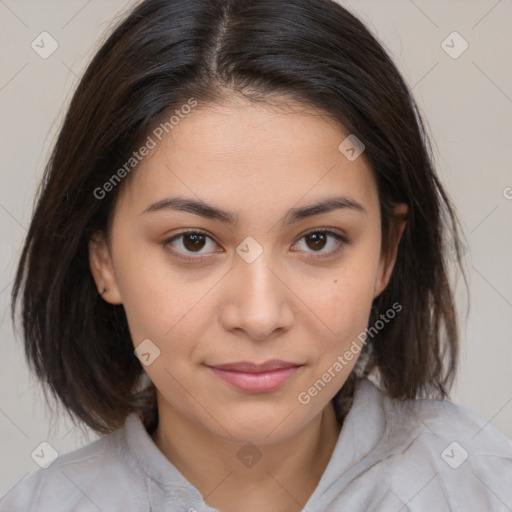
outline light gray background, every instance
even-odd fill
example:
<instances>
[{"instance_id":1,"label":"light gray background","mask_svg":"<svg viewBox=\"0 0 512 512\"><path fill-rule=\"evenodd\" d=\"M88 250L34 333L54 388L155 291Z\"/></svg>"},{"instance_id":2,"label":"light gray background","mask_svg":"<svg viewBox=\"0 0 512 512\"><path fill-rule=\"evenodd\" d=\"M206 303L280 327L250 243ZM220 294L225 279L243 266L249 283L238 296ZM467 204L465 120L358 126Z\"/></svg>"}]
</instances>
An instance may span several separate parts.
<instances>
[{"instance_id":1,"label":"light gray background","mask_svg":"<svg viewBox=\"0 0 512 512\"><path fill-rule=\"evenodd\" d=\"M512 88L511 47L512 0L435 0L351 0L342 2L366 22L391 53L407 80L428 122L433 139L441 179L452 198L462 222L468 248L463 260L469 272L471 299L470 315L465 326L466 301L460 278L457 293L461 315L463 347L459 375L452 393L452 400L477 412L512 437L512 264L512 173L510 169L512 137ZM72 91L104 32L117 16L133 3L119 0L70 0L66 1L0 0L0 47L2 67L0 80L1 134L2 143L0 208L1 238L0 315L1 320L0 397L1 467L0 496L4 495L18 482L39 467L31 458L31 452L43 441L48 441L60 454L93 440L67 420L53 421L35 379L28 374L19 336L14 334L8 312L9 298L15 267L30 219L35 194L48 154ZM456 60L444 51L440 43L456 30L470 45ZM43 60L30 45L44 30L58 42L57 51ZM452 52L461 48L460 41L448 39Z\"/></svg>"}]
</instances>

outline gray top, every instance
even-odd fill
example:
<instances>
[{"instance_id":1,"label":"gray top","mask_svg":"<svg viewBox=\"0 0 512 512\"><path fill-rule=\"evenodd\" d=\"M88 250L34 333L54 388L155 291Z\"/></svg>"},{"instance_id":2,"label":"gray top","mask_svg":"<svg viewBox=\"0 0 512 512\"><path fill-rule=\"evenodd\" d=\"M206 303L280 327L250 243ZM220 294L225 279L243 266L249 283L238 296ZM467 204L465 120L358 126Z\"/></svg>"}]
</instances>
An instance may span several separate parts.
<instances>
[{"instance_id":1,"label":"gray top","mask_svg":"<svg viewBox=\"0 0 512 512\"><path fill-rule=\"evenodd\" d=\"M512 441L501 431L484 419L471 411L446 401L426 400L400 402L389 399L369 380L361 379L357 382L353 405L346 418L330 460L316 489L304 507L304 512L366 512L370 511L389 512L438 512L447 511L478 512L512 512ZM137 416L131 414L123 428L70 453L58 457L48 468L39 470L15 486L0 502L0 512L117 512L219 512L203 501L201 494L174 466L155 445Z\"/></svg>"}]
</instances>

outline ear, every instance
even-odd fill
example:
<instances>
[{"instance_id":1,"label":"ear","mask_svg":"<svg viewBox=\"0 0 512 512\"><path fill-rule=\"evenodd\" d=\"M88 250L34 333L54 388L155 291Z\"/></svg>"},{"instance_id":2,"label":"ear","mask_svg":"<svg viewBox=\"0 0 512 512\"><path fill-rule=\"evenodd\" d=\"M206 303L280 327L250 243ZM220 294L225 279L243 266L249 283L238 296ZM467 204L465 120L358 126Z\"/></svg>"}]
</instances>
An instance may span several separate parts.
<instances>
[{"instance_id":1,"label":"ear","mask_svg":"<svg viewBox=\"0 0 512 512\"><path fill-rule=\"evenodd\" d=\"M391 240L389 249L386 254L381 254L378 271L377 273L374 292L374 299L383 292L389 283L396 260L399 243L406 225L408 212L408 206L404 203L399 203L394 206L394 214L390 228L390 238Z\"/></svg>"},{"instance_id":2,"label":"ear","mask_svg":"<svg viewBox=\"0 0 512 512\"><path fill-rule=\"evenodd\" d=\"M97 287L98 292L105 301L111 304L122 304L121 294L120 294L112 261L111 252L108 244L103 233L95 233L88 243L90 269ZM104 293L101 292L106 289Z\"/></svg>"}]
</instances>

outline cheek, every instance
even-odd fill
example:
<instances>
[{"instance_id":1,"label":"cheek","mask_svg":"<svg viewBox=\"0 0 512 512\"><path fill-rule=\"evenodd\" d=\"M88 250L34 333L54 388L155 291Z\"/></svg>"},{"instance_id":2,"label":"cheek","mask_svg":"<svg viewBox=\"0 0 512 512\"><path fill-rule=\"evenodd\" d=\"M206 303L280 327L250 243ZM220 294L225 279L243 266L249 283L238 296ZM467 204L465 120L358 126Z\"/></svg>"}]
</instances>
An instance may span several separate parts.
<instances>
[{"instance_id":1,"label":"cheek","mask_svg":"<svg viewBox=\"0 0 512 512\"><path fill-rule=\"evenodd\" d=\"M201 301L205 294L205 283L193 282L185 278L185 273L176 271L166 260L164 249L138 244L118 245L118 256L116 262L116 276L134 345L137 346L143 339L151 339L162 351L172 341L177 340L177 350L180 350L179 342L193 336L193 331L198 325L197 320L202 309Z\"/></svg>"},{"instance_id":2,"label":"cheek","mask_svg":"<svg viewBox=\"0 0 512 512\"><path fill-rule=\"evenodd\" d=\"M363 345L365 330L367 326L373 298L375 265L364 265L360 262L356 265L341 269L315 290L313 309L318 312L318 317L311 329L311 339L315 341L315 355L310 373L306 377L297 396L300 404L309 404L316 412L326 404L343 385L357 362Z\"/></svg>"},{"instance_id":3,"label":"cheek","mask_svg":"<svg viewBox=\"0 0 512 512\"><path fill-rule=\"evenodd\" d=\"M314 369L315 379L320 378L325 382L330 382L331 395L341 387L355 364L361 352L364 331L367 325L372 302L367 288L356 286L349 286L348 282L340 278L334 283L335 278L329 282L330 289L325 293L329 295L329 300L323 300L323 306L317 308L320 313L321 322L317 322L316 336L312 331L312 337L315 341L315 362ZM348 354L340 362L339 357ZM331 371L331 376L324 373ZM353 353L348 353L352 349ZM325 374L325 378L321 377Z\"/></svg>"},{"instance_id":4,"label":"cheek","mask_svg":"<svg viewBox=\"0 0 512 512\"><path fill-rule=\"evenodd\" d=\"M372 256L373 250L369 246L367 250L355 251L335 269L327 273L324 279L316 279L314 283L306 280L302 285L302 295L309 298L308 305L338 339L343 339L348 335L353 335L355 330L360 331L366 327L373 299L376 278L378 270L378 260Z\"/></svg>"}]
</instances>

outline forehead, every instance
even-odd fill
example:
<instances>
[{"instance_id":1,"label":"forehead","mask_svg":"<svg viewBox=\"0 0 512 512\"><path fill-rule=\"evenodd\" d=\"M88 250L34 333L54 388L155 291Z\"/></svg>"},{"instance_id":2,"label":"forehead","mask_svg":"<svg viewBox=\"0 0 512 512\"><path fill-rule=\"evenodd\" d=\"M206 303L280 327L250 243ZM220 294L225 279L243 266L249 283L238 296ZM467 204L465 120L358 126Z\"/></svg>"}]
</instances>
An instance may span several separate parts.
<instances>
[{"instance_id":1,"label":"forehead","mask_svg":"<svg viewBox=\"0 0 512 512\"><path fill-rule=\"evenodd\" d=\"M206 201L240 212L242 219L244 211L252 209L252 213L278 213L283 209L299 203L310 203L319 198L336 193L347 195L371 209L377 199L376 185L373 173L362 156L351 161L340 151L339 146L349 134L342 125L322 111L291 103L278 108L241 99L233 99L220 104L197 107L160 135L161 140L152 133L155 146L141 162L128 183L130 210L141 212L149 203L171 196L179 195Z\"/></svg>"}]
</instances>

